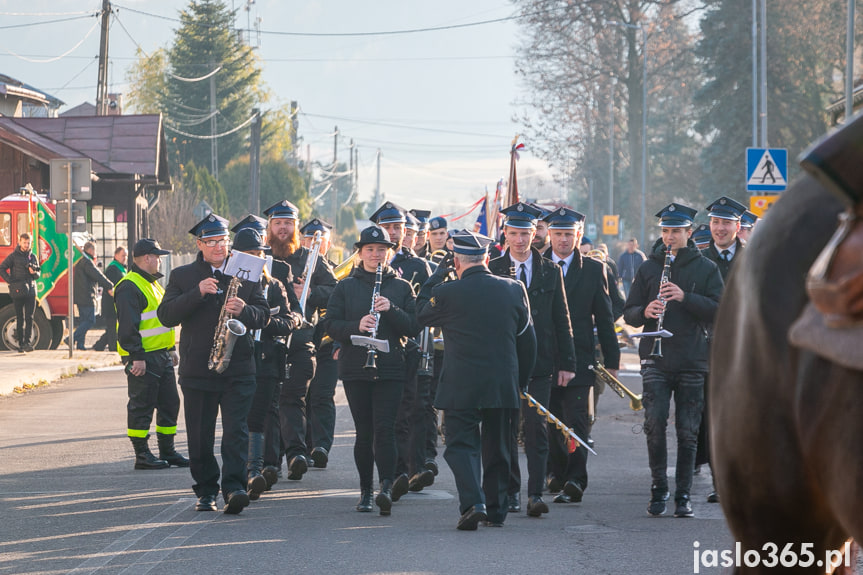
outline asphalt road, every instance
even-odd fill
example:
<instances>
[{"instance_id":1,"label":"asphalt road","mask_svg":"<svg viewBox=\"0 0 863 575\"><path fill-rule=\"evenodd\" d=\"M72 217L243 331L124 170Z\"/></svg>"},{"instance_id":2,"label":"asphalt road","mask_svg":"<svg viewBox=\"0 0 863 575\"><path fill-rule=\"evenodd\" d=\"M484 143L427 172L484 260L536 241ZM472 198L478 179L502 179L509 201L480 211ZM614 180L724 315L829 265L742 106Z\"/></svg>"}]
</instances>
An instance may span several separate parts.
<instances>
[{"instance_id":1,"label":"asphalt road","mask_svg":"<svg viewBox=\"0 0 863 575\"><path fill-rule=\"evenodd\" d=\"M336 443L327 469L312 469L298 482L283 480L239 516L193 511L194 498L188 469L135 471L125 422L126 386L120 371L101 371L68 379L20 396L0 399L0 573L138 574L285 573L442 573L606 573L673 574L693 573L694 541L702 549L733 549L733 542L719 506L704 502L710 487L709 473L696 476L693 491L695 519L653 518L646 515L650 481L641 414L629 411L628 403L607 391L602 398L593 435L599 456L589 458L590 485L581 504L550 504L551 513L539 519L511 513L502 529L480 527L477 532L457 532L458 509L453 478L441 455L438 459L442 471L433 486L396 502L391 517L353 511L358 495L358 480L352 458L353 428L347 405L339 404ZM628 373L623 382L639 393L640 377ZM177 447L185 454L185 426L181 418ZM718 569L701 568L700 573L719 573Z\"/></svg>"}]
</instances>

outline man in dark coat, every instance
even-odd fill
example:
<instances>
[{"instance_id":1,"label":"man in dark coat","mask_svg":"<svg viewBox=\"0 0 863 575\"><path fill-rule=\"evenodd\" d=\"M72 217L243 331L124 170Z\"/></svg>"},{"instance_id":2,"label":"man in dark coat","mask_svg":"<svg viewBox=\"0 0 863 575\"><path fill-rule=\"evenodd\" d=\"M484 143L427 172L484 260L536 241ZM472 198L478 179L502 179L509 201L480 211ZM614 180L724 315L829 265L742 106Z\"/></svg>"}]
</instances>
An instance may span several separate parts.
<instances>
[{"instance_id":1,"label":"man in dark coat","mask_svg":"<svg viewBox=\"0 0 863 575\"><path fill-rule=\"evenodd\" d=\"M542 212L527 204L519 203L501 210L507 216L504 225L508 237L506 253L489 263L489 269L495 275L511 278L515 268L515 278L522 282L527 290L537 342L537 359L527 391L543 406L548 406L552 386L566 385L575 375L575 361L568 307L560 268L548 259L544 259L534 245L533 238L536 222ZM548 511L548 506L542 499L542 492L545 481L549 444L548 440L549 426L544 418L522 398L521 412L524 423L524 448L528 465L528 492L527 515L537 518ZM518 461L517 439L519 423L519 410L512 413L511 428L511 468L509 492L509 512L520 512L520 498L521 476ZM554 382L555 362L559 368Z\"/></svg>"},{"instance_id":2,"label":"man in dark coat","mask_svg":"<svg viewBox=\"0 0 863 575\"><path fill-rule=\"evenodd\" d=\"M614 328L606 264L582 255L576 248L581 242L585 215L562 206L547 216L551 246L550 259L562 269L572 331L576 361L575 377L553 388L550 403L550 410L557 415L582 438L588 437L590 430L590 390L595 384L594 372L589 369L596 361L594 334L595 326L606 368L615 376L619 367L620 353ZM569 455L565 442L558 432L552 436L550 452L550 483L553 491L562 490L553 500L557 503L580 502L588 485L586 446L580 446Z\"/></svg>"},{"instance_id":3,"label":"man in dark coat","mask_svg":"<svg viewBox=\"0 0 863 575\"><path fill-rule=\"evenodd\" d=\"M224 273L227 262L228 221L214 214L210 214L189 231L195 236L199 252L195 261L172 270L157 316L165 327L181 325L179 383L183 393L193 488L198 498L196 509L200 511L216 510L216 497L220 488L220 469L214 453L216 419L221 411L222 427L221 453L222 457L221 486L226 514L238 514L249 504L249 496L245 489L248 446L247 418L255 390L255 362L252 332L265 326L269 318L269 308L258 281L241 281L235 297L225 300L232 279ZM246 327L245 334L236 338L230 363L221 374L210 368L209 361L221 313L223 309Z\"/></svg>"},{"instance_id":4,"label":"man in dark coat","mask_svg":"<svg viewBox=\"0 0 863 575\"><path fill-rule=\"evenodd\" d=\"M117 350L117 315L113 296L103 291L102 297L101 314L105 324L105 331L92 348L96 351L103 351L107 349L111 353ZM114 256L105 269L105 276L116 286L126 273L126 265L128 254L125 246L118 246L114 252Z\"/></svg>"},{"instance_id":5,"label":"man in dark coat","mask_svg":"<svg viewBox=\"0 0 863 575\"><path fill-rule=\"evenodd\" d=\"M666 429L672 393L675 400L675 417L678 450L676 468L675 517L693 517L690 496L698 432L704 404L704 381L708 372L709 350L708 337L723 287L722 278L716 265L702 255L689 238L693 218L698 211L673 202L656 215L660 218L661 236L648 258L637 271L623 315L627 323L635 327L644 326L644 332L656 332L660 316L663 328L673 335L661 339L661 350L654 350L655 337L642 337L639 347L643 384L644 426L652 478L651 497L647 512L653 516L665 514L668 496Z\"/></svg>"},{"instance_id":6,"label":"man in dark coat","mask_svg":"<svg viewBox=\"0 0 863 575\"><path fill-rule=\"evenodd\" d=\"M746 207L733 199L723 196L707 206L711 239L708 246L702 250L702 254L716 264L725 284L733 264L742 254L745 243L738 236L741 226L741 217L746 211ZM705 377L705 405L698 437L698 444L695 463L697 470L701 465L710 464L710 443L708 414L709 410L707 402L709 386L709 378ZM706 500L711 503L715 503L719 501L715 486Z\"/></svg>"},{"instance_id":7,"label":"man in dark coat","mask_svg":"<svg viewBox=\"0 0 863 575\"><path fill-rule=\"evenodd\" d=\"M264 210L264 215L268 216L267 239L274 258L272 275L279 280L301 300L304 287L308 284L306 300L301 302L308 325L293 332L289 346L287 360L291 366L290 373L281 388L279 400L279 414L283 448L289 471L287 479L299 481L311 465L306 456L308 449L306 442L306 398L309 384L314 376L316 367L314 334L319 310L324 309L337 281L325 258L319 252L310 278L305 277L310 250L300 245L300 236L298 223L299 211L295 205L285 199Z\"/></svg>"},{"instance_id":8,"label":"man in dark coat","mask_svg":"<svg viewBox=\"0 0 863 575\"><path fill-rule=\"evenodd\" d=\"M27 232L19 235L18 246L4 260L0 266L0 276L8 284L16 315L16 334L19 352L28 352L33 350L31 338L36 299L35 279L40 276L40 267L37 257L31 250L31 237Z\"/></svg>"},{"instance_id":9,"label":"man in dark coat","mask_svg":"<svg viewBox=\"0 0 863 575\"><path fill-rule=\"evenodd\" d=\"M86 242L82 249L82 256L74 266L74 303L78 308L79 320L73 335L73 340L77 350L86 350L85 341L86 334L95 322L95 309L97 294L97 287L102 287L103 291L112 296L114 284L95 266L96 256L96 245L91 242Z\"/></svg>"},{"instance_id":10,"label":"man in dark coat","mask_svg":"<svg viewBox=\"0 0 863 575\"><path fill-rule=\"evenodd\" d=\"M458 491L461 516L456 528L474 531L482 520L493 526L502 526L507 514L510 459L509 412L519 407L519 390L526 390L535 361L536 344L525 287L517 281L492 275L486 266L488 261L487 248L493 240L465 230L454 236L454 268L459 280L443 283L449 272L441 265L419 292L417 318L421 324L441 327L448 346L434 404L445 412L446 459L454 475Z\"/></svg>"}]
</instances>

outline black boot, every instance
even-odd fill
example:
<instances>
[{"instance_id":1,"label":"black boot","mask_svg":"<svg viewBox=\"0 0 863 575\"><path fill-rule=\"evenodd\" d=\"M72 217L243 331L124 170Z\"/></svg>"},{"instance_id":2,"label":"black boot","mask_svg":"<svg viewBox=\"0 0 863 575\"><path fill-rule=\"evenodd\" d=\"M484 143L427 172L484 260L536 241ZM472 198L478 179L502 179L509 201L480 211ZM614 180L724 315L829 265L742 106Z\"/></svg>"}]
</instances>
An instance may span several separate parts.
<instances>
[{"instance_id":1,"label":"black boot","mask_svg":"<svg viewBox=\"0 0 863 575\"><path fill-rule=\"evenodd\" d=\"M373 511L373 507L372 496L373 493L371 489L362 489L361 492L361 496L359 502L357 503L356 510L359 512L369 512Z\"/></svg>"},{"instance_id":2,"label":"black boot","mask_svg":"<svg viewBox=\"0 0 863 575\"><path fill-rule=\"evenodd\" d=\"M267 484L267 488L266 491L269 491L278 481L280 470L279 468L273 465L266 465L261 472L265 479Z\"/></svg>"},{"instance_id":3,"label":"black boot","mask_svg":"<svg viewBox=\"0 0 863 575\"><path fill-rule=\"evenodd\" d=\"M375 504L380 508L380 515L385 516L390 515L393 500L392 497L392 487L393 483L392 480L383 480L381 483L381 489L375 499Z\"/></svg>"},{"instance_id":4,"label":"black boot","mask_svg":"<svg viewBox=\"0 0 863 575\"><path fill-rule=\"evenodd\" d=\"M135 460L134 469L150 470L151 469L164 469L169 467L168 462L157 458L153 455L148 446L148 440L149 436L144 437L129 437L134 447L136 457Z\"/></svg>"},{"instance_id":5,"label":"black boot","mask_svg":"<svg viewBox=\"0 0 863 575\"><path fill-rule=\"evenodd\" d=\"M175 435L163 434L157 432L157 442L159 447L160 459L166 461L170 466L181 467L189 467L190 463L188 459L175 451L174 443Z\"/></svg>"},{"instance_id":6,"label":"black boot","mask_svg":"<svg viewBox=\"0 0 863 575\"><path fill-rule=\"evenodd\" d=\"M249 497L253 501L259 499L261 493L268 489L268 483L262 474L263 460L264 434L260 432L249 432L247 475L248 480L247 489Z\"/></svg>"}]
</instances>

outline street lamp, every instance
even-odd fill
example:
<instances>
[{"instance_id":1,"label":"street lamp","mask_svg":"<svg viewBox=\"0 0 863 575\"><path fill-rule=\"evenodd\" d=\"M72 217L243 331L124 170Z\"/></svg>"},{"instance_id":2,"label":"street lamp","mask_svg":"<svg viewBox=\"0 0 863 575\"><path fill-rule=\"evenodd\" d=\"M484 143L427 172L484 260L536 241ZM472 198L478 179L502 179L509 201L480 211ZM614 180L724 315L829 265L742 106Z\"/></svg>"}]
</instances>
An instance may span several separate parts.
<instances>
[{"instance_id":1,"label":"street lamp","mask_svg":"<svg viewBox=\"0 0 863 575\"><path fill-rule=\"evenodd\" d=\"M631 24L623 22L613 21L608 21L607 24L613 26L635 29L641 31L642 39L643 67L642 90L642 144L641 179L641 226L640 241L643 248L646 244L646 232L645 228L646 212L646 189L647 167L647 139L646 135L647 129L647 42L646 29L641 25Z\"/></svg>"}]
</instances>

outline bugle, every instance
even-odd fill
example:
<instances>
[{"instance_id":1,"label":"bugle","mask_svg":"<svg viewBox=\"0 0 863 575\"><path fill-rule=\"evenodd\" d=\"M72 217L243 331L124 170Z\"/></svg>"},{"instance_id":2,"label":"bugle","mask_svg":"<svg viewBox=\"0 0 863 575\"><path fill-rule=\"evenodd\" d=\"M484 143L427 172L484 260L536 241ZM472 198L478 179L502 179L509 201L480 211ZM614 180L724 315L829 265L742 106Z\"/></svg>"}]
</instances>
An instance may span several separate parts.
<instances>
[{"instance_id":1,"label":"bugle","mask_svg":"<svg viewBox=\"0 0 863 575\"><path fill-rule=\"evenodd\" d=\"M630 401L630 409L633 411L639 411L643 409L642 399L642 395L634 393L630 390L617 378L608 371L602 363L598 363L587 367L620 397L624 399L628 397Z\"/></svg>"},{"instance_id":2,"label":"bugle","mask_svg":"<svg viewBox=\"0 0 863 575\"><path fill-rule=\"evenodd\" d=\"M595 455L597 455L595 451L570 428L564 424L561 420L549 412L549 410L528 393L523 390L520 394L521 398L527 400L529 405L535 408L537 412L558 429L562 432L564 436L571 445L570 452L574 452L579 445L584 446L586 450Z\"/></svg>"}]
</instances>

